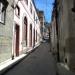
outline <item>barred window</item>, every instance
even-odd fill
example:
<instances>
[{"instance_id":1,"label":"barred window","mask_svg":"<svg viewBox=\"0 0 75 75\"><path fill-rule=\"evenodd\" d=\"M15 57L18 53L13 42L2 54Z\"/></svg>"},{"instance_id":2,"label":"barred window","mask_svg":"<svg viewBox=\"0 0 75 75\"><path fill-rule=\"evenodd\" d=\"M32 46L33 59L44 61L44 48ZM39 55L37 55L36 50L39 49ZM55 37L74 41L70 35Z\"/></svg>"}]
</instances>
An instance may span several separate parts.
<instances>
[{"instance_id":1,"label":"barred window","mask_svg":"<svg viewBox=\"0 0 75 75\"><path fill-rule=\"evenodd\" d=\"M0 2L0 22L3 23L4 23L5 15L5 10L3 10L4 5Z\"/></svg>"}]
</instances>

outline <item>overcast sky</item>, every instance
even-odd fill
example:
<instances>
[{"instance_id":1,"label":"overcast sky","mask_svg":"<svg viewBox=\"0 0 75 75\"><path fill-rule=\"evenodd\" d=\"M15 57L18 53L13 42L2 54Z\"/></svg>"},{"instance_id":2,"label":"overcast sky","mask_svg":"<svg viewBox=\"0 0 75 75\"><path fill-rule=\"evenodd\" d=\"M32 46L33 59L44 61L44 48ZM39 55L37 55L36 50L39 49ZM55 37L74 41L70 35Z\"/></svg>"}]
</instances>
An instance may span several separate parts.
<instances>
[{"instance_id":1,"label":"overcast sky","mask_svg":"<svg viewBox=\"0 0 75 75\"><path fill-rule=\"evenodd\" d=\"M39 9L44 11L46 21L49 22L51 21L51 18L53 5L54 0L34 0L36 7L39 8Z\"/></svg>"}]
</instances>

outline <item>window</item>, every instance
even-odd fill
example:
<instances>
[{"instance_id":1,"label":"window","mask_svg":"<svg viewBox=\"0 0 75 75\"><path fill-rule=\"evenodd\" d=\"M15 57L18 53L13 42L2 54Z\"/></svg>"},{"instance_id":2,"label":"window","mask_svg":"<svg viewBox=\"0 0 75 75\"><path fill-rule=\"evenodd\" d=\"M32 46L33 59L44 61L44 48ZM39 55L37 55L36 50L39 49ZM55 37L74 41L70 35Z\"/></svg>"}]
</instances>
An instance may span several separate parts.
<instances>
[{"instance_id":1,"label":"window","mask_svg":"<svg viewBox=\"0 0 75 75\"><path fill-rule=\"evenodd\" d=\"M3 23L4 23L5 15L5 10L3 10L4 5L0 2L0 22Z\"/></svg>"},{"instance_id":2,"label":"window","mask_svg":"<svg viewBox=\"0 0 75 75\"><path fill-rule=\"evenodd\" d=\"M32 14L32 4L30 2L30 11Z\"/></svg>"},{"instance_id":3,"label":"window","mask_svg":"<svg viewBox=\"0 0 75 75\"><path fill-rule=\"evenodd\" d=\"M28 0L25 0L25 2L28 6Z\"/></svg>"},{"instance_id":4,"label":"window","mask_svg":"<svg viewBox=\"0 0 75 75\"><path fill-rule=\"evenodd\" d=\"M19 18L20 14L20 9L17 4L16 9L16 14Z\"/></svg>"},{"instance_id":5,"label":"window","mask_svg":"<svg viewBox=\"0 0 75 75\"><path fill-rule=\"evenodd\" d=\"M35 11L34 13L34 22L35 20Z\"/></svg>"},{"instance_id":6,"label":"window","mask_svg":"<svg viewBox=\"0 0 75 75\"><path fill-rule=\"evenodd\" d=\"M36 43L37 41L37 29L36 31Z\"/></svg>"},{"instance_id":7,"label":"window","mask_svg":"<svg viewBox=\"0 0 75 75\"><path fill-rule=\"evenodd\" d=\"M37 16L35 22L36 20L36 25L37 23L38 17L37 19Z\"/></svg>"}]
</instances>

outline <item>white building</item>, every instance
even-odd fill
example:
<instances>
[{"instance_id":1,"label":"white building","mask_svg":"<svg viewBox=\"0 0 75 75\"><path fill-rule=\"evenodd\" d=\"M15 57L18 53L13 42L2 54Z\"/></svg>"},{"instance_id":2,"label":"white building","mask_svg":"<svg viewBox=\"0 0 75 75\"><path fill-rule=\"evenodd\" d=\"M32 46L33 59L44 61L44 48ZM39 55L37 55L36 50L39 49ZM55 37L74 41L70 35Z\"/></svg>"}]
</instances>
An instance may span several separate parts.
<instances>
[{"instance_id":1,"label":"white building","mask_svg":"<svg viewBox=\"0 0 75 75\"><path fill-rule=\"evenodd\" d=\"M14 24L13 33L14 31L13 38L13 50L15 51L12 52L14 56L18 56L23 53L25 53L32 49L37 45L40 44L41 35L40 32L40 22L38 18L35 6L33 1L31 0L20 0L19 2L18 0L14 6Z\"/></svg>"}]
</instances>

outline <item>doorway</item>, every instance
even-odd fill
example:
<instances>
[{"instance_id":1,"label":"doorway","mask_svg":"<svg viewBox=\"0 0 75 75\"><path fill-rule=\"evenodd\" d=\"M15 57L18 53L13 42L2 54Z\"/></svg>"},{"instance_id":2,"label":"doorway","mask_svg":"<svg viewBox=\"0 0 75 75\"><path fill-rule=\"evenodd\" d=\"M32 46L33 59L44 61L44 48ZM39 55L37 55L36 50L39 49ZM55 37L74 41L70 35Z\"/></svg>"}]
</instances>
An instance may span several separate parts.
<instances>
[{"instance_id":1,"label":"doorway","mask_svg":"<svg viewBox=\"0 0 75 75\"><path fill-rule=\"evenodd\" d=\"M15 28L16 40L16 47L15 45L16 56L19 56L19 25L16 24Z\"/></svg>"},{"instance_id":2,"label":"doorway","mask_svg":"<svg viewBox=\"0 0 75 75\"><path fill-rule=\"evenodd\" d=\"M34 28L34 32L33 43L33 48L35 45L35 30Z\"/></svg>"},{"instance_id":3,"label":"doorway","mask_svg":"<svg viewBox=\"0 0 75 75\"><path fill-rule=\"evenodd\" d=\"M32 47L32 24L30 24L30 47Z\"/></svg>"}]
</instances>

